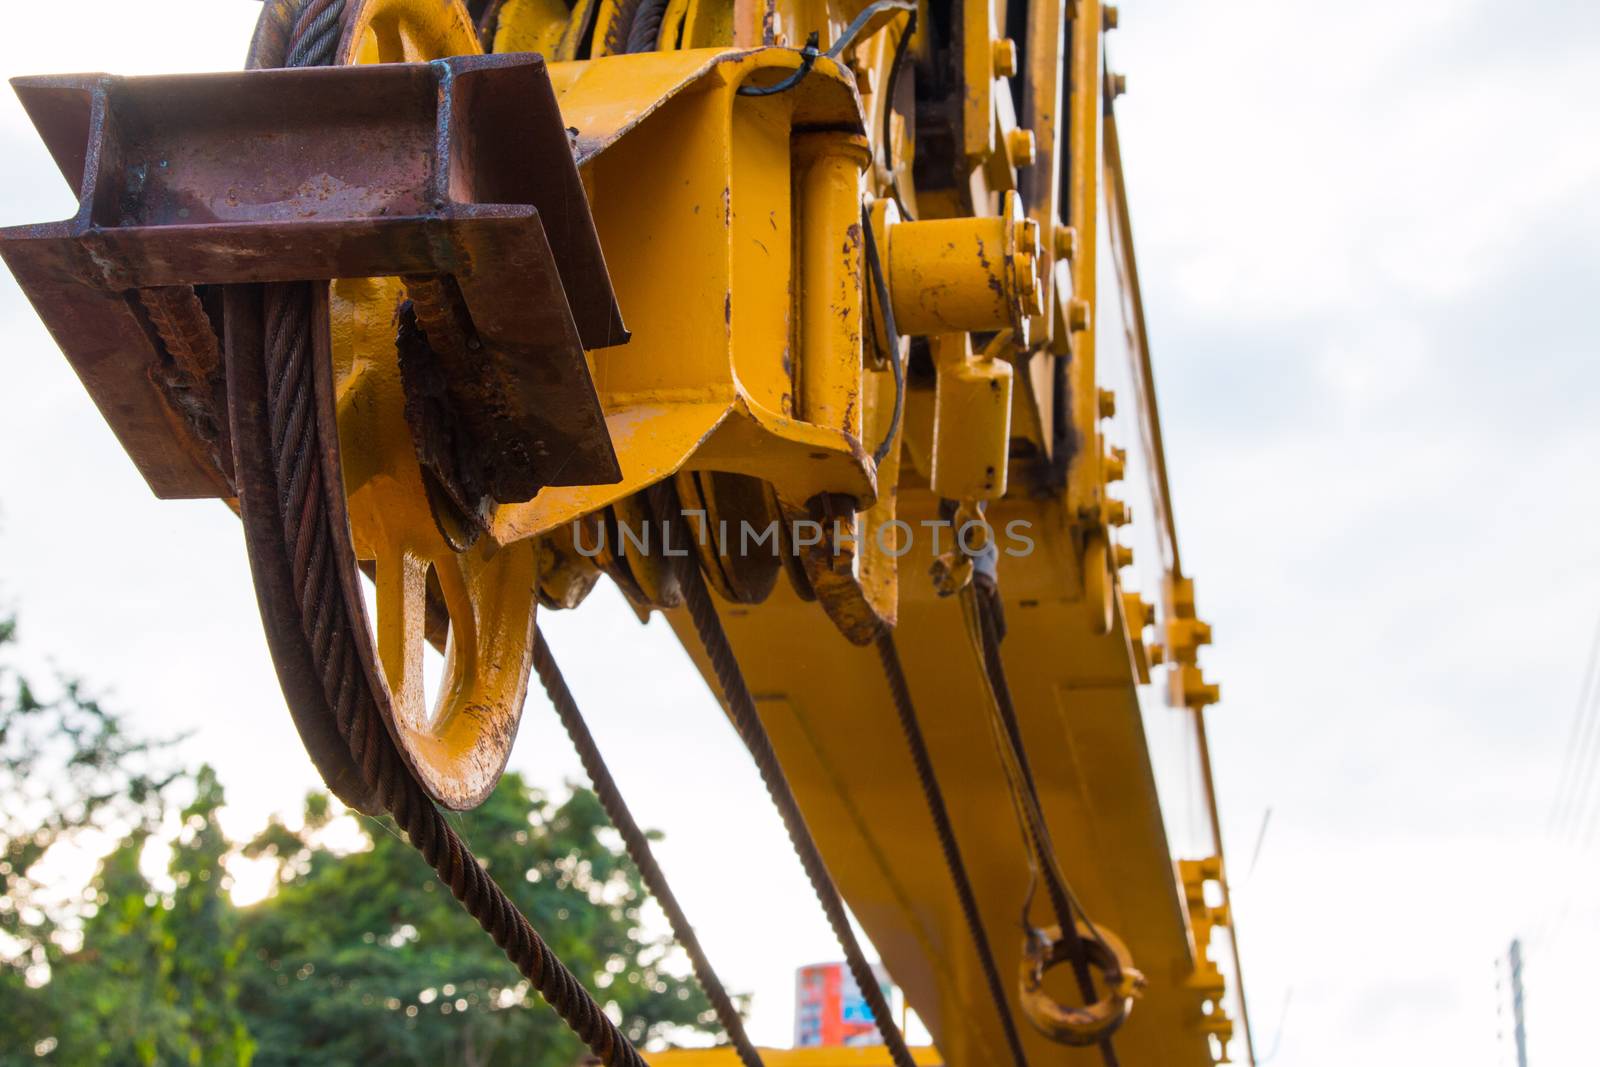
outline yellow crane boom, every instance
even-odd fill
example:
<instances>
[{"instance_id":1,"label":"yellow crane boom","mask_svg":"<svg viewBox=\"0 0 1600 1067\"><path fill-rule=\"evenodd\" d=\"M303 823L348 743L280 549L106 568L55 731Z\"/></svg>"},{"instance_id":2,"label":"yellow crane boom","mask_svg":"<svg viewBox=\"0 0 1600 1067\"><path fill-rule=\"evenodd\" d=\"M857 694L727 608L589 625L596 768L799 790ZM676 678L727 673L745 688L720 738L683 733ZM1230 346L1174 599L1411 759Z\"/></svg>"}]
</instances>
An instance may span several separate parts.
<instances>
[{"instance_id":1,"label":"yellow crane boom","mask_svg":"<svg viewBox=\"0 0 1600 1067\"><path fill-rule=\"evenodd\" d=\"M1113 106L1124 84L1103 62L1116 8L1084 0L266 0L245 72L172 78L46 77L19 81L22 101L81 203L72 220L0 232L0 251L157 496L222 498L241 515L266 632L295 724L328 786L357 809L388 812L518 967L607 1065L644 1062L441 817L483 801L506 767L534 665L554 696L565 686L535 628L538 611L576 609L599 579L613 580L640 614L664 612L749 747L880 1027L883 1049L756 1051L697 945L688 947L735 1047L659 1056L680 1063L1192 1064L1226 1063L1238 1013L1252 1063L1203 712L1220 697L1197 663L1209 636L1178 554ZM1172 713L1189 716L1213 844L1205 855L1172 854L1139 695L1163 666ZM1159 606L1125 588L1128 444L1153 500ZM848 904L937 1047L908 1050L846 918ZM1139 439L1115 447L1105 426L1118 404L1100 360L1127 353ZM654 892L671 896L642 836L623 831ZM436 693L423 684L430 645L446 664ZM584 728L569 693L560 707L576 740ZM612 788L606 802L620 828L633 822ZM1234 950L1219 968L1219 927ZM670 903L680 940L694 935Z\"/></svg>"}]
</instances>

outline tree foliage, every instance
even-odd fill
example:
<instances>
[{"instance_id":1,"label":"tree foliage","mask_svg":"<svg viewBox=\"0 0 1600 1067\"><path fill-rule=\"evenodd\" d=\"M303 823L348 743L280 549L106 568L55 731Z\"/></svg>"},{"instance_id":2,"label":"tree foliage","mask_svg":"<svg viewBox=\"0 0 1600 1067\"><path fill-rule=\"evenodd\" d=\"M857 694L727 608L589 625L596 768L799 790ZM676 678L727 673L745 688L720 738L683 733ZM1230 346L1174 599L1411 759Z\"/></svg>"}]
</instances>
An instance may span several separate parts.
<instances>
[{"instance_id":1,"label":"tree foliage","mask_svg":"<svg viewBox=\"0 0 1600 1067\"><path fill-rule=\"evenodd\" d=\"M248 850L278 857L281 883L276 893L245 913L247 940L255 957L245 971L244 1002L260 1045L257 1065L324 1063L566 1066L575 1063L583 1050L386 820L363 824L368 852L343 858L317 843L326 800L317 794L307 809L304 834L274 823ZM603 843L606 820L592 792L579 789L558 805L510 773L483 807L459 817L458 829L560 956L612 1010L631 1038L641 1043L679 1026L702 1026L712 1019L709 1008L697 986L660 968L667 946L641 941L640 910L646 897L627 858Z\"/></svg>"},{"instance_id":2,"label":"tree foliage","mask_svg":"<svg viewBox=\"0 0 1600 1067\"><path fill-rule=\"evenodd\" d=\"M460 1064L464 1067L571 1067L583 1050L387 820L354 820L320 792L308 796L298 829L276 820L242 848L228 842L217 820L224 792L209 766L181 776L162 771L163 748L129 737L116 717L71 682L45 700L8 662L14 626L0 620L0 1063L222 1067L330 1064ZM670 947L645 935L640 922L646 895L591 792L579 788L558 803L510 773L482 808L454 818L458 830L564 960L638 1043L708 1025L714 1016L698 987L664 964ZM89 849L97 840L103 856L87 891L58 900L40 871L53 849ZM227 862L237 854L274 863L276 887L263 901L241 909L230 901Z\"/></svg>"},{"instance_id":3,"label":"tree foliage","mask_svg":"<svg viewBox=\"0 0 1600 1067\"><path fill-rule=\"evenodd\" d=\"M129 990L108 987L98 995L79 984L56 980L88 956L76 947L90 927L101 930L114 927L118 913L130 920L134 904L143 909L144 885L137 859L150 832L160 823L166 791L175 777L161 768L161 746L127 736L119 720L74 680L60 680L44 691L14 666L15 621L0 619L0 1061L59 1051L60 1035L75 1033L85 1011L113 1014L112 995L133 1012L146 1011ZM50 856L74 849L89 849L106 840L120 841L103 862L94 884L84 893L63 894L40 875ZM131 952L131 941L160 938L159 926L133 921L131 938L107 938L113 955ZM134 879L139 883L132 902L124 897ZM131 1041L129 1062L142 1062Z\"/></svg>"}]
</instances>

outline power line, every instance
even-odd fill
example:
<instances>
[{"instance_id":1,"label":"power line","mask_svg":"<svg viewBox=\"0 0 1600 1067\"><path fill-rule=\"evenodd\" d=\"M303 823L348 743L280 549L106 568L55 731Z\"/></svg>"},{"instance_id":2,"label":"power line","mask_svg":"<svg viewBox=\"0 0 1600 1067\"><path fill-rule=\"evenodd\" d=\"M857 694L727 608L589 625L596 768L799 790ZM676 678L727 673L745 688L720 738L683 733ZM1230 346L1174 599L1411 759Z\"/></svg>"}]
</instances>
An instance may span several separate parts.
<instances>
[{"instance_id":1,"label":"power line","mask_svg":"<svg viewBox=\"0 0 1600 1067\"><path fill-rule=\"evenodd\" d=\"M1562 768L1545 826L1546 841L1558 847L1564 846L1561 877L1551 879L1548 885L1561 893L1559 905L1549 898L1533 928L1532 944L1542 949L1569 919L1573 904L1576 858L1593 843L1597 811L1591 811L1591 793L1600 764L1600 624L1597 625L1589 647L1578 698L1568 733Z\"/></svg>"},{"instance_id":2,"label":"power line","mask_svg":"<svg viewBox=\"0 0 1600 1067\"><path fill-rule=\"evenodd\" d=\"M1248 882L1255 870L1260 858L1273 810L1269 804L1265 809L1246 874L1246 881Z\"/></svg>"},{"instance_id":3,"label":"power line","mask_svg":"<svg viewBox=\"0 0 1600 1067\"><path fill-rule=\"evenodd\" d=\"M1573 799L1581 794L1576 782L1582 781L1581 793L1587 794L1588 782L1593 776L1595 759L1589 754L1586 767L1581 753L1587 754L1595 735L1596 709L1600 703L1594 699L1597 670L1600 666L1600 624L1597 624L1590 646L1577 704L1569 730L1562 770L1546 828L1553 836L1565 829L1572 819Z\"/></svg>"}]
</instances>

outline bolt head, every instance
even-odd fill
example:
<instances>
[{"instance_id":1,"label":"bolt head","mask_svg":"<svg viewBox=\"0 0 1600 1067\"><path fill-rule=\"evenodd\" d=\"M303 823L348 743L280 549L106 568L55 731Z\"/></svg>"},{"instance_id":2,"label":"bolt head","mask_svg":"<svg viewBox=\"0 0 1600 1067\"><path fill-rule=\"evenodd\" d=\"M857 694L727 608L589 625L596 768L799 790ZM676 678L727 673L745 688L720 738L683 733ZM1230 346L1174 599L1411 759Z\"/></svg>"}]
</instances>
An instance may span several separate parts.
<instances>
[{"instance_id":1,"label":"bolt head","mask_svg":"<svg viewBox=\"0 0 1600 1067\"><path fill-rule=\"evenodd\" d=\"M1015 41L1010 38L1002 38L993 42L992 59L993 72L995 77L1004 78L1014 77L1018 71L1018 51Z\"/></svg>"},{"instance_id":2,"label":"bolt head","mask_svg":"<svg viewBox=\"0 0 1600 1067\"><path fill-rule=\"evenodd\" d=\"M1114 391L1107 389L1098 389L1097 396L1098 413L1102 419L1112 418L1116 412L1116 401Z\"/></svg>"},{"instance_id":3,"label":"bolt head","mask_svg":"<svg viewBox=\"0 0 1600 1067\"><path fill-rule=\"evenodd\" d=\"M1125 74L1117 73L1111 76L1111 89L1113 97L1119 97L1127 92L1127 78Z\"/></svg>"},{"instance_id":4,"label":"bolt head","mask_svg":"<svg viewBox=\"0 0 1600 1067\"><path fill-rule=\"evenodd\" d=\"M1121 480L1125 475L1126 451L1120 448L1110 448L1103 460L1103 469L1105 481L1109 483Z\"/></svg>"},{"instance_id":5,"label":"bolt head","mask_svg":"<svg viewBox=\"0 0 1600 1067\"><path fill-rule=\"evenodd\" d=\"M1019 295L1026 299L1034 294L1037 289L1037 262L1034 256L1026 252L1019 250L1014 261L1016 283Z\"/></svg>"},{"instance_id":6,"label":"bolt head","mask_svg":"<svg viewBox=\"0 0 1600 1067\"><path fill-rule=\"evenodd\" d=\"M1017 247L1019 252L1036 257L1041 253L1040 227L1037 221L1031 218L1023 220L1017 232Z\"/></svg>"},{"instance_id":7,"label":"bolt head","mask_svg":"<svg viewBox=\"0 0 1600 1067\"><path fill-rule=\"evenodd\" d=\"M1036 144L1033 131L1021 128L1014 128L1007 134L1007 145L1013 166L1019 168L1032 166L1036 159Z\"/></svg>"},{"instance_id":8,"label":"bolt head","mask_svg":"<svg viewBox=\"0 0 1600 1067\"><path fill-rule=\"evenodd\" d=\"M1070 263L1076 260L1078 253L1078 235L1075 227L1059 224L1054 227L1053 240L1054 253L1057 260Z\"/></svg>"},{"instance_id":9,"label":"bolt head","mask_svg":"<svg viewBox=\"0 0 1600 1067\"><path fill-rule=\"evenodd\" d=\"M1068 324L1070 331L1075 332L1085 331L1089 328L1091 315L1090 306L1087 301L1081 298L1073 298L1068 305Z\"/></svg>"},{"instance_id":10,"label":"bolt head","mask_svg":"<svg viewBox=\"0 0 1600 1067\"><path fill-rule=\"evenodd\" d=\"M1103 6L1102 11L1102 19L1103 29L1107 31L1117 29L1119 25L1120 13L1117 6L1108 4Z\"/></svg>"}]
</instances>

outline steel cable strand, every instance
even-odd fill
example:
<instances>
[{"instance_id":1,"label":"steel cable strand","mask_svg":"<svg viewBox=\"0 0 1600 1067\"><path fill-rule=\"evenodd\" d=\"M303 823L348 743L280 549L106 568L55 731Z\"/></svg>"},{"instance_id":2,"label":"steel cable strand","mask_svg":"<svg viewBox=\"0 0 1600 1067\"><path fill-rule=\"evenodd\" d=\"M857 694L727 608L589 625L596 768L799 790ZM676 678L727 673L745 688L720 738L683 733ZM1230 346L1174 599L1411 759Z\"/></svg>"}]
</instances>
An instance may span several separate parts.
<instances>
[{"instance_id":1,"label":"steel cable strand","mask_svg":"<svg viewBox=\"0 0 1600 1067\"><path fill-rule=\"evenodd\" d=\"M923 794L938 836L945 863L956 889L963 916L980 962L989 991L1006 1037L1007 1044L1017 1067L1027 1067L1027 1060L987 933L982 923L970 878L957 840L944 796L936 775L892 634L886 631L877 639L876 646Z\"/></svg>"},{"instance_id":2,"label":"steel cable strand","mask_svg":"<svg viewBox=\"0 0 1600 1067\"><path fill-rule=\"evenodd\" d=\"M339 485L325 486L321 476L322 442L318 437L311 329L314 294L308 283L263 285L257 371L265 390L266 410L250 436L252 445L268 453L259 474L271 474L271 494L256 507L276 505L282 536L277 551L286 552L303 634L337 730L369 795L388 811L438 877L570 1028L607 1067L646 1067L645 1061L472 854L403 763L383 721L355 636L366 625L345 601L328 492L341 492ZM297 8L289 34L257 33L270 53L286 38L286 56L255 54L252 65L266 67L291 58L299 65L326 65L334 59L346 0L311 0ZM254 566L256 553L271 547L249 542ZM241 488L241 505L252 505Z\"/></svg>"},{"instance_id":3,"label":"steel cable strand","mask_svg":"<svg viewBox=\"0 0 1600 1067\"><path fill-rule=\"evenodd\" d=\"M1026 751L1001 652L1001 624L998 617L998 588L977 576L961 593L964 610L971 612L978 631L980 656L993 707L1002 722L1020 777L1024 794L1022 806L1030 826L1030 835L1058 923L1079 992L1085 1004L1095 1004L1097 997L1093 976L1075 919L1081 913L1092 931L1094 926L1072 894L1059 865ZM1109 1034L1097 1043L1106 1067L1117 1067L1119 1061Z\"/></svg>"},{"instance_id":4,"label":"steel cable strand","mask_svg":"<svg viewBox=\"0 0 1600 1067\"><path fill-rule=\"evenodd\" d=\"M658 49L664 18L668 4L667 0L643 0L630 21L624 51L629 54L636 54L652 52Z\"/></svg>"},{"instance_id":5,"label":"steel cable strand","mask_svg":"<svg viewBox=\"0 0 1600 1067\"><path fill-rule=\"evenodd\" d=\"M829 924L846 957L846 961L896 1067L914 1067L914 1061L850 924L844 903L823 862L760 718L717 614L704 579L696 565L682 566L680 580L686 607L721 688L736 729L750 753Z\"/></svg>"},{"instance_id":6,"label":"steel cable strand","mask_svg":"<svg viewBox=\"0 0 1600 1067\"><path fill-rule=\"evenodd\" d=\"M536 629L533 666L555 709L606 814L622 838L626 851L646 886L666 914L675 939L689 956L696 978L709 999L730 1042L745 1067L763 1067L762 1059L744 1028L742 1018L705 953L694 930L654 856L647 836L633 817L568 686L541 631Z\"/></svg>"},{"instance_id":7,"label":"steel cable strand","mask_svg":"<svg viewBox=\"0 0 1600 1067\"><path fill-rule=\"evenodd\" d=\"M320 679L337 726L367 787L458 900L576 1034L608 1067L643 1067L644 1060L479 863L406 768L388 735L354 643L358 632L341 594L339 562L327 541L333 536L312 421L305 412L314 396L308 339L303 331L268 328L264 371L268 387L266 428L275 450L271 458L279 479L283 545L291 550L305 634L320 669ZM278 324L309 323L310 317L303 305L312 299L309 285L288 285L269 291L268 322Z\"/></svg>"},{"instance_id":8,"label":"steel cable strand","mask_svg":"<svg viewBox=\"0 0 1600 1067\"><path fill-rule=\"evenodd\" d=\"M1073 902L1057 864L1052 841L1044 819L1034 776L1024 743L1001 656L999 630L992 608L992 593L978 589L980 579L976 579L963 595L972 595L980 639L980 651L988 686L1021 779L1023 808L1031 836L1039 855L1041 871L1052 906L1070 949L1078 939ZM1079 949L1071 952L1076 970L1083 953ZM1087 963L1084 959L1080 984L1088 978ZM1092 983L1085 996L1093 1000Z\"/></svg>"}]
</instances>

